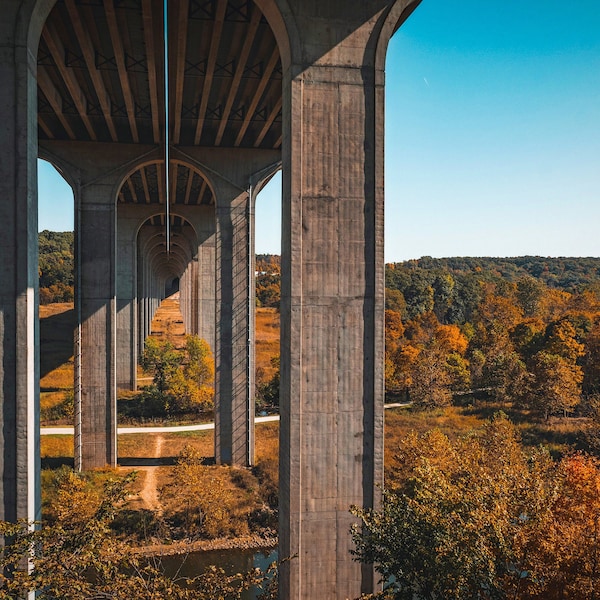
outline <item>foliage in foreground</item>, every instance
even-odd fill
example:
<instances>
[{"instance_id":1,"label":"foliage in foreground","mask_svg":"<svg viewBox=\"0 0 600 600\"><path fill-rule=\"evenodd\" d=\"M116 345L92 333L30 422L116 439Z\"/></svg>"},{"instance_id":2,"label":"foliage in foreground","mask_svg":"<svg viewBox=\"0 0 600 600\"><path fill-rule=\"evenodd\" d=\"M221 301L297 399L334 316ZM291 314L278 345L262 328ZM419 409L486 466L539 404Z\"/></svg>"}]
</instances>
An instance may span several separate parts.
<instances>
[{"instance_id":1,"label":"foliage in foreground","mask_svg":"<svg viewBox=\"0 0 600 600\"><path fill-rule=\"evenodd\" d=\"M0 599L16 599L26 597L28 592L36 590L39 600L79 600L83 598L110 598L114 600L233 600L241 598L243 591L253 587L264 587L263 600L275 598L276 578L269 581L271 574L257 570L231 576L225 574L222 569L213 566L194 579L167 577L158 564L132 552L126 543L117 539L111 530L111 525L123 506L133 475L120 479L107 479L101 492L91 488L83 475L66 470L62 474L58 492L59 503L51 524L35 530L26 523L0 522L0 533L5 544L0 555ZM29 559L32 570L23 569Z\"/></svg>"},{"instance_id":2,"label":"foliage in foreground","mask_svg":"<svg viewBox=\"0 0 600 600\"><path fill-rule=\"evenodd\" d=\"M403 600L456 600L475 599L552 600L557 599L590 600L600 593L600 470L595 459L574 453L555 464L542 449L527 454L520 445L514 428L505 417L498 417L487 424L482 435L464 437L454 442L438 431L409 436L401 445L393 480L386 491L382 511L352 509L361 521L353 530L357 561L375 564L384 581L392 581L380 597Z\"/></svg>"}]
</instances>

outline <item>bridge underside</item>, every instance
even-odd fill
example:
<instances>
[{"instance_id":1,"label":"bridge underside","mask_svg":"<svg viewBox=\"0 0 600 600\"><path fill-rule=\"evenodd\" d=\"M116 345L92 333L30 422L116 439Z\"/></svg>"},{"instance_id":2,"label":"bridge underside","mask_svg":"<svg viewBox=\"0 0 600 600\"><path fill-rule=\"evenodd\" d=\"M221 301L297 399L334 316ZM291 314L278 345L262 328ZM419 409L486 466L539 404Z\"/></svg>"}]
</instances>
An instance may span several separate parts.
<instances>
[{"instance_id":1,"label":"bridge underside","mask_svg":"<svg viewBox=\"0 0 600 600\"><path fill-rule=\"evenodd\" d=\"M281 598L354 598L375 588L373 569L352 562L349 505L378 506L383 470L383 89L386 43L419 0L370 0L356 4L335 0L169 0L166 16L162 0L5 0L0 27L0 115L0 218L5 225L0 273L0 378L2 382L0 519L39 518L39 391L37 303L37 156L50 160L71 184L75 197L77 331L75 341L76 465L84 469L116 464L116 389L135 387L136 360L155 310L172 281L178 279L186 329L208 339L216 358L216 459L247 466L253 463L254 206L257 192L279 167L283 170L280 509L280 557L294 557L281 568Z\"/></svg>"}]
</instances>

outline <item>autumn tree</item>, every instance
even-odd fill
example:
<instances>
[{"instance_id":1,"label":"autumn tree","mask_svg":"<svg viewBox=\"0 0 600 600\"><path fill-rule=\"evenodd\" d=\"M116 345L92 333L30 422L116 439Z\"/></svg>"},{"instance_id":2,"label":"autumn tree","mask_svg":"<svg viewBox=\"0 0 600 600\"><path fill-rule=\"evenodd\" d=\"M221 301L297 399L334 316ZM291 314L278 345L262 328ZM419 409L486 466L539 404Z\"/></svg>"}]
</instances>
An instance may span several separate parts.
<instances>
[{"instance_id":1,"label":"autumn tree","mask_svg":"<svg viewBox=\"0 0 600 600\"><path fill-rule=\"evenodd\" d=\"M528 535L517 539L517 551L527 558L527 578L517 587L518 594L513 597L525 600L594 600L600 593L600 471L597 460L580 454L574 454L563 459L557 469L555 475L547 485L551 493L545 494L546 506L540 513L538 523L528 530Z\"/></svg>"},{"instance_id":2,"label":"autumn tree","mask_svg":"<svg viewBox=\"0 0 600 600\"><path fill-rule=\"evenodd\" d=\"M359 521L353 528L356 558L362 562L374 563L388 589L378 597L403 600L461 600L472 598L506 600L594 600L600 591L600 467L595 459L580 454L568 455L557 464L541 448L527 453L520 443L514 426L500 414L489 422L481 433L472 433L453 441L436 429L421 435L410 433L400 444L394 467L388 478L382 510L352 509Z\"/></svg>"},{"instance_id":3,"label":"autumn tree","mask_svg":"<svg viewBox=\"0 0 600 600\"><path fill-rule=\"evenodd\" d=\"M271 255L257 255L255 267L256 269L255 286L256 300L258 306L263 307L271 307L278 308L280 303L281 289L281 273L280 260L279 256Z\"/></svg>"},{"instance_id":4,"label":"autumn tree","mask_svg":"<svg viewBox=\"0 0 600 600\"><path fill-rule=\"evenodd\" d=\"M214 372L214 361L207 342L194 335L187 335L185 347L181 350L176 349L168 340L162 341L154 337L147 337L140 362L145 371L153 375L153 384L144 391L144 398L161 410L168 414L203 411L212 408Z\"/></svg>"},{"instance_id":5,"label":"autumn tree","mask_svg":"<svg viewBox=\"0 0 600 600\"><path fill-rule=\"evenodd\" d=\"M600 323L596 323L586 338L585 343L585 348L583 360L584 377L583 384L583 389L586 394L595 394L600 393Z\"/></svg>"},{"instance_id":6,"label":"autumn tree","mask_svg":"<svg viewBox=\"0 0 600 600\"><path fill-rule=\"evenodd\" d=\"M397 460L398 470L384 495L383 507L380 511L354 508L353 512L361 521L353 529L357 561L375 564L383 580L389 582L386 597L407 600L463 600L467 598L504 599L507 587L522 578L525 570L524 556L519 554L515 539L534 524L546 498L544 481L552 466L548 455L538 452L530 456L523 452L513 427L503 416L489 422L482 435L463 438L454 443L439 432L408 436L401 446Z\"/></svg>"},{"instance_id":7,"label":"autumn tree","mask_svg":"<svg viewBox=\"0 0 600 600\"><path fill-rule=\"evenodd\" d=\"M547 327L546 338L543 348L533 356L530 362L530 368L533 378L531 389L526 400L530 406L539 412L547 419L550 415L559 413L566 414L572 412L579 403L581 396L581 386L583 379L583 371L577 362L584 352L584 346L577 341L577 333L574 326L568 318L564 318L556 322L552 323Z\"/></svg>"},{"instance_id":8,"label":"autumn tree","mask_svg":"<svg viewBox=\"0 0 600 600\"><path fill-rule=\"evenodd\" d=\"M388 389L403 389L408 391L410 398L415 404L425 407L443 406L451 403L453 391L467 389L470 384L469 369L464 355L468 344L467 340L457 325L441 325L433 312L424 313L403 325L399 314L392 311L386 311L386 384Z\"/></svg>"},{"instance_id":9,"label":"autumn tree","mask_svg":"<svg viewBox=\"0 0 600 600\"><path fill-rule=\"evenodd\" d=\"M265 573L255 570L243 574L227 575L221 568L211 567L196 577L175 579L167 576L158 561L148 561L117 537L112 530L113 523L125 506L134 474L124 477L108 476L101 487L93 486L85 474L64 470L58 481L57 504L53 507L53 519L41 528L35 528L24 522L14 523L0 522L0 537L3 543L0 552L0 598L13 599L29 597L31 592L40 600L79 600L83 598L109 598L113 600L128 600L142 598L150 600L240 600L248 589L257 586L268 588ZM31 569L22 569L23 565L30 563Z\"/></svg>"}]
</instances>

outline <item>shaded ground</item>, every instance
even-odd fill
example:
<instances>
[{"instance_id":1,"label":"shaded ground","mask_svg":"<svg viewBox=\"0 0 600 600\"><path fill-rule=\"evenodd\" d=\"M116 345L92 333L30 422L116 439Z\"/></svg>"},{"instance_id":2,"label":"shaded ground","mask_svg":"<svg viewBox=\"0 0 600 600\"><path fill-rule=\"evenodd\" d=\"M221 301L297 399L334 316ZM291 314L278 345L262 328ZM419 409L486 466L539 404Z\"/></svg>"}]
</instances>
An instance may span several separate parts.
<instances>
[{"instance_id":1,"label":"shaded ground","mask_svg":"<svg viewBox=\"0 0 600 600\"><path fill-rule=\"evenodd\" d=\"M44 305L39 306L40 322L40 376L42 380L54 370L72 361L75 321L73 303L58 303L54 304ZM70 371L72 386L72 365ZM44 387L51 387L47 383Z\"/></svg>"}]
</instances>

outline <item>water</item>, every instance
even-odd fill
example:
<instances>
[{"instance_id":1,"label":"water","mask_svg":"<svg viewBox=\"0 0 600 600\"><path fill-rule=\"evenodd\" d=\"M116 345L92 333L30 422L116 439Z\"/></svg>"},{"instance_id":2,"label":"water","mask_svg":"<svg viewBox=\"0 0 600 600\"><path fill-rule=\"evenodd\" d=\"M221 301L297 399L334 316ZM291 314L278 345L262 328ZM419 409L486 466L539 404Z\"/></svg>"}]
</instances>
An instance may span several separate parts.
<instances>
[{"instance_id":1,"label":"water","mask_svg":"<svg viewBox=\"0 0 600 600\"><path fill-rule=\"evenodd\" d=\"M191 552L186 555L162 556L160 559L167 575L182 577L194 577L201 573L210 565L214 565L223 569L226 574L244 573L258 567L265 572L271 563L277 560L277 549L261 551L238 549L229 549L227 550L220 550L197 552ZM259 590L250 590L242 596L246 600L256 600Z\"/></svg>"}]
</instances>

